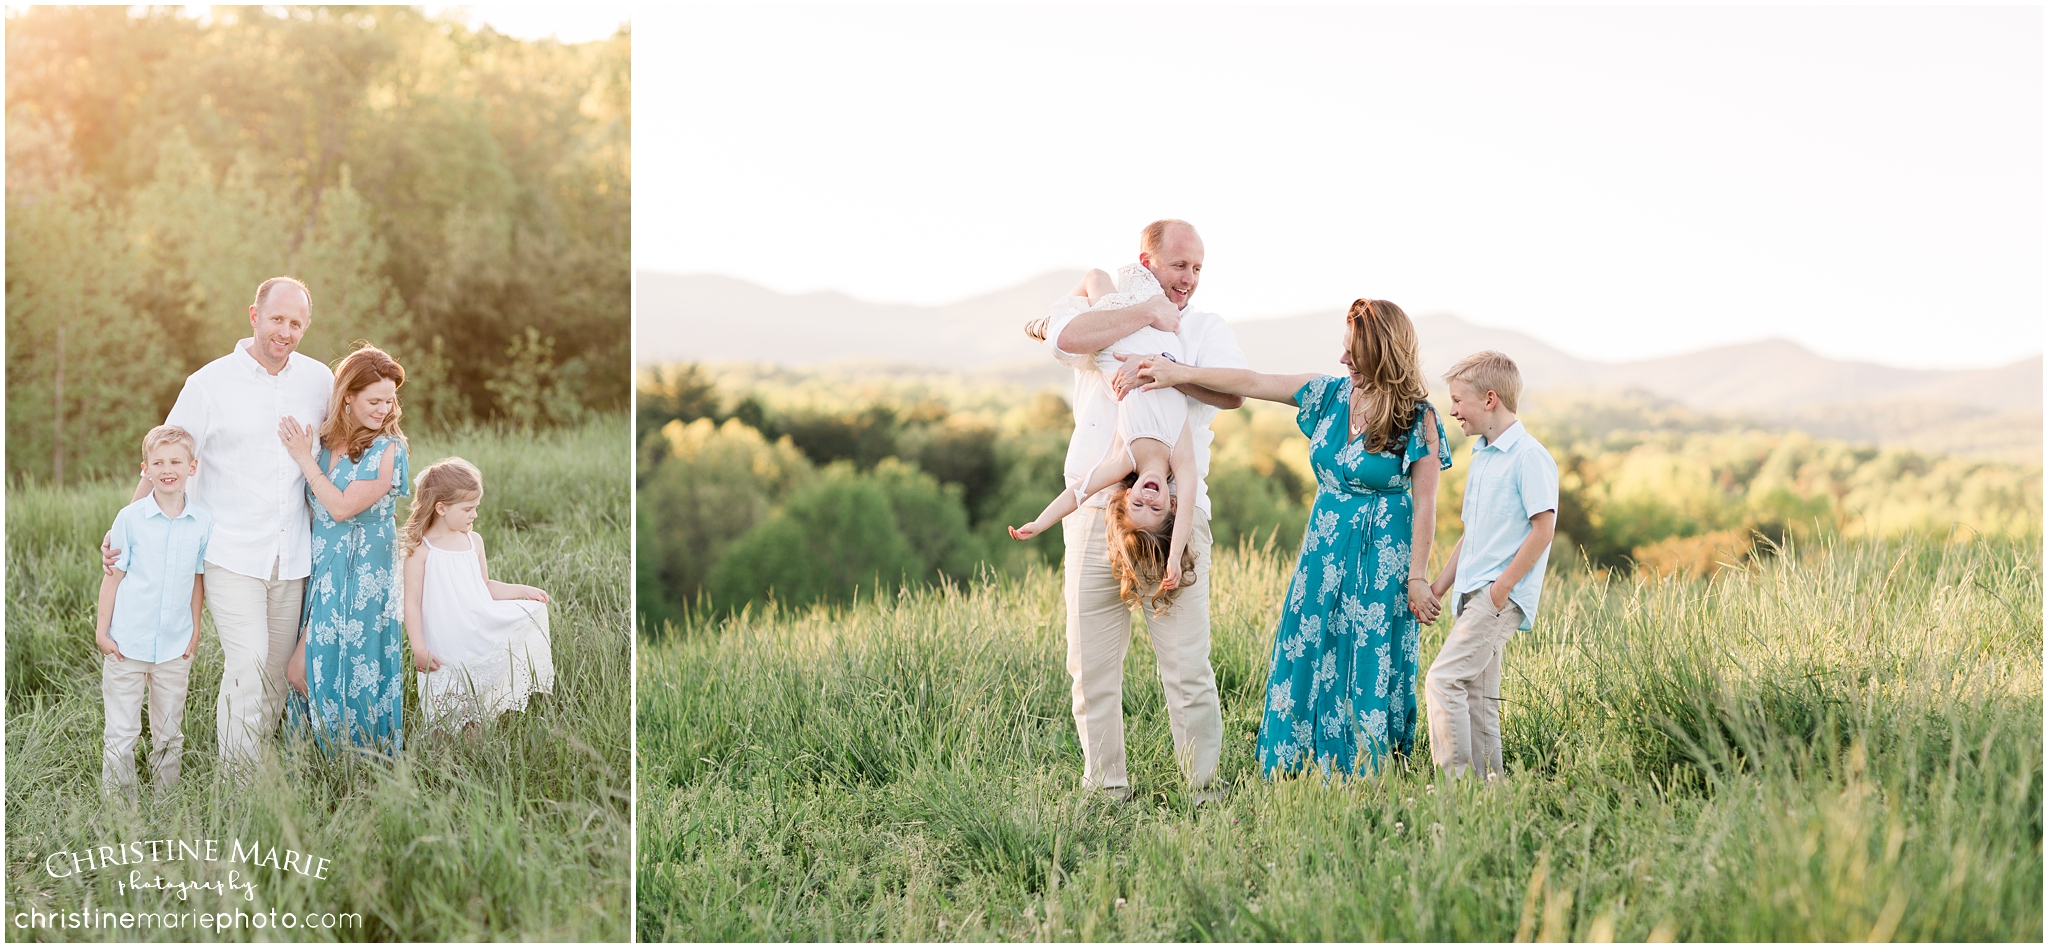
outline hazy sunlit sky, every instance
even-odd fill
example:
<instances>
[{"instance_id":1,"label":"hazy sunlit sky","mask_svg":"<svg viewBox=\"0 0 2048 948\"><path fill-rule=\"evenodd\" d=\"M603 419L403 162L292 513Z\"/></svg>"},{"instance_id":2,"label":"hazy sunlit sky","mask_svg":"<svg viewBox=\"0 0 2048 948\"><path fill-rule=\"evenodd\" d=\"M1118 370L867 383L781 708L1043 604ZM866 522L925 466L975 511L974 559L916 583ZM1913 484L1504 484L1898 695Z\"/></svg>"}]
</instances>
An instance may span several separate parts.
<instances>
[{"instance_id":1,"label":"hazy sunlit sky","mask_svg":"<svg viewBox=\"0 0 2048 948\"><path fill-rule=\"evenodd\" d=\"M1360 294L1527 332L1581 356L1619 361L1781 335L1831 356L1918 367L1995 366L2042 350L2044 293L2043 19L2039 8L1396 7L840 8L638 8L635 12L635 268L730 275L788 292L829 289L876 301L938 303L1006 287L1050 269L1114 265L1134 258L1137 229L1158 216L1186 217L1202 229L1209 257L1196 303L1235 320L1341 308Z\"/></svg>"}]
</instances>

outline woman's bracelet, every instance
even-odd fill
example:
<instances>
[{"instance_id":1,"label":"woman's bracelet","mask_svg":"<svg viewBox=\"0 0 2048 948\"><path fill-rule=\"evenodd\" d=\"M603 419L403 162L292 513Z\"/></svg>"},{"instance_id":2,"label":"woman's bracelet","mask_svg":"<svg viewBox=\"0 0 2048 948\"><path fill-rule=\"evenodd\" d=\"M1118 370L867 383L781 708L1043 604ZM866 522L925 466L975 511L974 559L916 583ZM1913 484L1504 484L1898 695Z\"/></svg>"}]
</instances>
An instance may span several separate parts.
<instances>
[{"instance_id":1,"label":"woman's bracelet","mask_svg":"<svg viewBox=\"0 0 2048 948\"><path fill-rule=\"evenodd\" d=\"M1428 580L1423 577L1410 577L1408 582L1411 583L1421 582L1427 584Z\"/></svg>"}]
</instances>

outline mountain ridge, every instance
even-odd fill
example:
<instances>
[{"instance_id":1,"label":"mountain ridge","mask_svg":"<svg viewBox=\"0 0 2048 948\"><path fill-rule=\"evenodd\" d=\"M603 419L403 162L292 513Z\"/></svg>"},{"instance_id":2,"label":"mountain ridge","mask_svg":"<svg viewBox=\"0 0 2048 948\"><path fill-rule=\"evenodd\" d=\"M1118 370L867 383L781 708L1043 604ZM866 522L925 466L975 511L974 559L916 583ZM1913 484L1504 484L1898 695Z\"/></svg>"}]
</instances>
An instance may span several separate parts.
<instances>
[{"instance_id":1,"label":"mountain ridge","mask_svg":"<svg viewBox=\"0 0 2048 948\"><path fill-rule=\"evenodd\" d=\"M1081 271L1051 271L1010 287L937 306L866 302L835 291L785 294L730 277L637 271L636 276L636 358L644 364L671 361L752 361L792 366L858 360L961 370L1001 370L1007 376L1028 378L1057 383L1066 376L1021 329L1078 280ZM1529 392L1563 388L1642 390L1701 410L1787 412L1876 401L1941 403L1998 414L2041 403L2042 358L2039 354L1987 370L1922 370L1829 359L1781 337L1714 347L1677 355L1615 363L1578 358L1517 329L1477 325L1449 313L1416 315L1425 370L1433 380L1457 358L1480 349L1499 349L1516 357ZM1342 330L1342 309L1230 323L1251 366L1274 372L1335 371Z\"/></svg>"}]
</instances>

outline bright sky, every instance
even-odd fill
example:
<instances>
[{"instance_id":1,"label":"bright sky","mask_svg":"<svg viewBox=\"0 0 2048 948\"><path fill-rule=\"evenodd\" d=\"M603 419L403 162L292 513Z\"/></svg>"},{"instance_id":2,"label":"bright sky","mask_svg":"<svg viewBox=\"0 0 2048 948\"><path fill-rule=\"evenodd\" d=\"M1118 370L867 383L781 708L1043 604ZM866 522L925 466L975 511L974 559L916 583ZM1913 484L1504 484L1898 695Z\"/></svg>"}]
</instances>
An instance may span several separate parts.
<instances>
[{"instance_id":1,"label":"bright sky","mask_svg":"<svg viewBox=\"0 0 2048 948\"><path fill-rule=\"evenodd\" d=\"M1138 228L1158 216L1186 217L1203 231L1209 258L1196 303L1236 320L1341 308L1361 294L1530 333L1580 356L1621 361L1782 335L1829 356L1927 368L1999 365L2042 350L2044 294L2043 16L2039 8L1315 7L1151 7L1107 9L950 7L785 9L644 7L635 12L635 267L733 276L788 292L834 289L875 301L938 303L1001 288L1054 268L1111 266L1133 259Z\"/></svg>"}]
</instances>

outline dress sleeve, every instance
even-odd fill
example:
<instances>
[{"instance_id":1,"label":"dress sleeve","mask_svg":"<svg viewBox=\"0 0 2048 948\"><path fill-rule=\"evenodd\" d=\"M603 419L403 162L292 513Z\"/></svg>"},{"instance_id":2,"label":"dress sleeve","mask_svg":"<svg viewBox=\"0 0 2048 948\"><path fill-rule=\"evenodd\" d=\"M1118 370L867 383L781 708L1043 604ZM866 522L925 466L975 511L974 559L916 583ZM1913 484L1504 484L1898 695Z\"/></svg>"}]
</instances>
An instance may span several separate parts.
<instances>
[{"instance_id":1,"label":"dress sleeve","mask_svg":"<svg viewBox=\"0 0 2048 948\"><path fill-rule=\"evenodd\" d=\"M1297 425L1303 433L1318 443L1326 434L1331 421L1329 404L1341 387L1339 378L1325 375L1316 377L1303 385L1295 394L1294 399L1298 406Z\"/></svg>"},{"instance_id":2,"label":"dress sleeve","mask_svg":"<svg viewBox=\"0 0 2048 948\"><path fill-rule=\"evenodd\" d=\"M381 435L374 439L371 446L366 450L362 459L355 466L349 477L349 481L375 481L379 475L384 454L392 450L395 442L387 436ZM401 479L398 465L404 461L402 452L394 460L394 485Z\"/></svg>"},{"instance_id":3,"label":"dress sleeve","mask_svg":"<svg viewBox=\"0 0 2048 948\"><path fill-rule=\"evenodd\" d=\"M1412 463L1432 454L1422 425L1426 419L1434 421L1437 446L1435 453L1439 463L1439 469L1449 469L1452 465L1451 450L1441 419L1441 415L1428 400L1418 402L1415 424L1411 426L1410 434L1402 462L1404 474Z\"/></svg>"},{"instance_id":4,"label":"dress sleeve","mask_svg":"<svg viewBox=\"0 0 2048 948\"><path fill-rule=\"evenodd\" d=\"M409 454L406 443L402 440L395 442L394 449L397 453L393 467L393 488L401 496L410 496L412 485L409 470Z\"/></svg>"}]
</instances>

